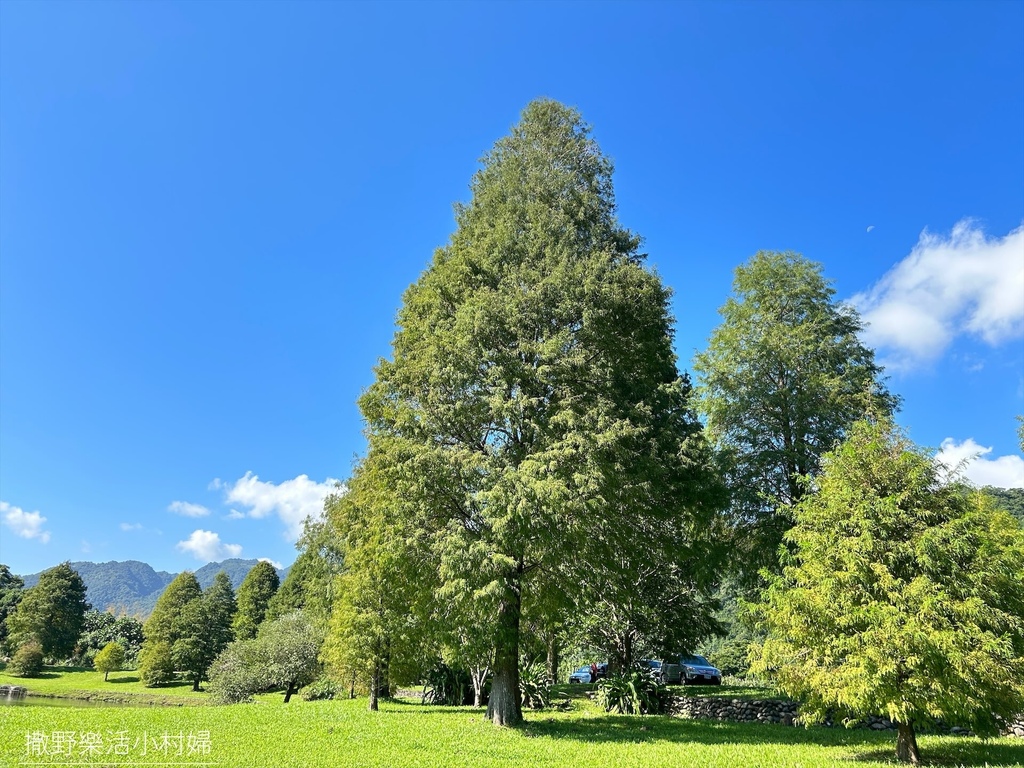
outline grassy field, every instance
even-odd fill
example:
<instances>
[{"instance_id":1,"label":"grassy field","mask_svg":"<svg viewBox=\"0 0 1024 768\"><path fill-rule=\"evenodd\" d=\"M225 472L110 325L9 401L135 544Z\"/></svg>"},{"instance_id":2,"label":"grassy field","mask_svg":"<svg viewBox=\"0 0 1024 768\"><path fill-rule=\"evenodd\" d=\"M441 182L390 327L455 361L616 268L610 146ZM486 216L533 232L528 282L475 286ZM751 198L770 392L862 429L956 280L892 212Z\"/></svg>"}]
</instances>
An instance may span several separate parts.
<instances>
[{"instance_id":1,"label":"grassy field","mask_svg":"<svg viewBox=\"0 0 1024 768\"><path fill-rule=\"evenodd\" d=\"M706 766L710 768L740 766L877 766L890 764L895 735L887 733L680 720L664 717L631 717L606 715L584 698L574 699L572 711L529 713L523 729L497 729L483 719L482 710L426 706L410 701L386 702L379 713L368 713L365 700L284 703L278 694L247 705L195 707L130 707L78 708L0 706L0 766L31 764L134 765L222 766L226 768L407 766L452 767L570 766L577 768L616 766ZM1004 738L985 743L973 738L925 736L919 740L927 762L947 766L1024 766L1024 742ZM76 742L62 755L34 755L26 743L55 732L71 734ZM86 744L90 734L99 734L106 749L124 737L127 754L89 754ZM209 754L187 753L188 735L200 740L208 732ZM183 736L183 754L176 755L177 743L172 739L166 750L156 747L167 733L173 737ZM76 672L63 676L81 687L86 673ZM142 755L142 738L150 745Z\"/></svg>"},{"instance_id":2,"label":"grassy field","mask_svg":"<svg viewBox=\"0 0 1024 768\"><path fill-rule=\"evenodd\" d=\"M146 688L140 680L137 671L111 672L108 681L104 681L104 674L91 669L72 667L46 667L41 676L31 678L13 677L0 668L0 685L15 685L25 687L34 695L113 702L144 704L190 705L207 703L207 695L202 692L193 692L191 683L182 681L175 682L155 688Z\"/></svg>"}]
</instances>

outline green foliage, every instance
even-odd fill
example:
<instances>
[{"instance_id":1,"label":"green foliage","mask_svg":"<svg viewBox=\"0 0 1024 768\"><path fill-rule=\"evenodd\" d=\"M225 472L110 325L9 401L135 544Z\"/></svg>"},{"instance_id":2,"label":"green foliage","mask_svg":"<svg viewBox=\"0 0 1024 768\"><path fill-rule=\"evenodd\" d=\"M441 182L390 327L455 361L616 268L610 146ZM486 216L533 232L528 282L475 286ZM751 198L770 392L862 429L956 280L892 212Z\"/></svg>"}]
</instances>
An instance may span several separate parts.
<instances>
[{"instance_id":1,"label":"green foliage","mask_svg":"<svg viewBox=\"0 0 1024 768\"><path fill-rule=\"evenodd\" d=\"M207 630L211 637L212 644L215 649L214 656L221 651L233 638L232 624L238 607L228 574L224 571L219 571L216 575L213 582L204 592L203 598L207 605L209 624Z\"/></svg>"},{"instance_id":2,"label":"green foliage","mask_svg":"<svg viewBox=\"0 0 1024 768\"><path fill-rule=\"evenodd\" d=\"M58 660L64 660L72 654L84 626L84 617L88 606L85 586L80 576L67 562L42 572L36 585L26 590L16 610L7 620L9 631L15 641L20 643L32 636L40 642L45 656Z\"/></svg>"},{"instance_id":3,"label":"green foliage","mask_svg":"<svg viewBox=\"0 0 1024 768\"><path fill-rule=\"evenodd\" d=\"M237 610L232 626L235 638L250 639L256 636L259 626L265 618L270 600L280 586L280 579L273 565L262 560L252 568L239 587L237 595Z\"/></svg>"},{"instance_id":4,"label":"green foliage","mask_svg":"<svg viewBox=\"0 0 1024 768\"><path fill-rule=\"evenodd\" d=\"M302 694L303 700L307 701L330 700L337 698L341 698L344 693L343 687L333 678L326 675L322 675L306 687Z\"/></svg>"},{"instance_id":5,"label":"green foliage","mask_svg":"<svg viewBox=\"0 0 1024 768\"><path fill-rule=\"evenodd\" d=\"M88 610L85 615L84 626L71 661L79 665L92 665L96 654L109 643L116 642L122 647L125 657L123 663L125 667L134 667L144 639L143 626L139 620L130 616L116 616L106 611Z\"/></svg>"},{"instance_id":6,"label":"green foliage","mask_svg":"<svg viewBox=\"0 0 1024 768\"><path fill-rule=\"evenodd\" d=\"M528 105L518 125L487 154L471 185L473 199L457 208L457 231L416 283L407 290L398 317L392 358L377 365L376 379L359 402L368 425L369 460L388 488L382 541L410 540L402 555L416 558L416 568L404 568L431 586L423 590L488 632L494 651L489 716L496 724L516 724L521 718L518 665L521 621L536 596L566 612L575 596L636 580L637 528L669 540L695 518L713 514L720 491L699 423L688 405L689 383L676 369L668 291L643 262L639 238L617 222L610 164L577 111L544 99Z\"/></svg>"},{"instance_id":7,"label":"green foliage","mask_svg":"<svg viewBox=\"0 0 1024 768\"><path fill-rule=\"evenodd\" d=\"M147 639L139 653L138 664L138 669L140 677L146 687L155 687L171 681L174 677L174 663L172 659L171 645L168 641L156 640L151 641Z\"/></svg>"},{"instance_id":8,"label":"green foliage","mask_svg":"<svg viewBox=\"0 0 1024 768\"><path fill-rule=\"evenodd\" d=\"M991 497L997 506L1013 515L1024 526L1024 488L999 488L991 486L987 486L981 489L984 493Z\"/></svg>"},{"instance_id":9,"label":"green foliage","mask_svg":"<svg viewBox=\"0 0 1024 768\"><path fill-rule=\"evenodd\" d=\"M295 610L302 610L309 619L320 626L326 628L332 610L334 582L341 571L343 559L343 544L337 540L334 527L327 522L308 519L304 522L303 535L296 544L300 553L288 571L282 583L269 602L266 619L273 620Z\"/></svg>"},{"instance_id":10,"label":"green foliage","mask_svg":"<svg viewBox=\"0 0 1024 768\"><path fill-rule=\"evenodd\" d=\"M913 759L913 724L940 718L990 736L998 730L1000 719L1024 712L1024 531L984 495L947 476L928 454L912 445L888 420L855 423L849 438L826 457L811 492L794 509L796 523L786 538L793 551L780 575L773 580L759 611L769 635L754 669L774 676L783 690L805 702L803 711L809 719L822 718L831 707L859 716L882 713L902 725L898 754Z\"/></svg>"},{"instance_id":11,"label":"green foliage","mask_svg":"<svg viewBox=\"0 0 1024 768\"><path fill-rule=\"evenodd\" d=\"M192 572L184 571L173 580L162 593L144 627L145 641L160 641L173 645L180 635L179 628L179 618L186 605L203 595L200 585Z\"/></svg>"},{"instance_id":12,"label":"green foliage","mask_svg":"<svg viewBox=\"0 0 1024 768\"><path fill-rule=\"evenodd\" d=\"M253 695L267 688L264 662L262 656L262 649L257 640L236 640L225 648L214 661L209 670L209 691L214 698L223 703L237 703L249 700Z\"/></svg>"},{"instance_id":13,"label":"green foliage","mask_svg":"<svg viewBox=\"0 0 1024 768\"><path fill-rule=\"evenodd\" d=\"M704 656L726 676L735 676L746 679L749 675L749 653L751 646L758 646L763 643L765 633L754 626L755 622L743 609L741 603L741 586L735 581L730 579L722 584L716 596L722 605L715 617L724 630L722 635L707 638L696 647L698 653Z\"/></svg>"},{"instance_id":14,"label":"green foliage","mask_svg":"<svg viewBox=\"0 0 1024 768\"><path fill-rule=\"evenodd\" d=\"M12 573L7 565L0 563L0 655L5 650L8 633L8 629L6 621L7 617L13 614L22 598L24 585L24 581L16 575Z\"/></svg>"},{"instance_id":15,"label":"green foliage","mask_svg":"<svg viewBox=\"0 0 1024 768\"><path fill-rule=\"evenodd\" d=\"M734 272L733 294L721 308L722 323L713 331L708 348L693 359L699 379L699 408L706 419L708 433L721 451L732 491L737 566L751 580L762 567L777 569L775 553L792 521L788 510L805 492L800 478L818 472L821 456L843 438L853 422L870 413L886 416L899 402L885 390L873 352L858 340L863 325L854 307L834 302L835 288L822 274L821 265L794 253L761 251Z\"/></svg>"},{"instance_id":16,"label":"green foliage","mask_svg":"<svg viewBox=\"0 0 1024 768\"><path fill-rule=\"evenodd\" d=\"M596 701L607 711L633 715L660 714L665 713L670 698L666 687L652 676L648 670L634 668L621 675L607 677L598 681Z\"/></svg>"},{"instance_id":17,"label":"green foliage","mask_svg":"<svg viewBox=\"0 0 1024 768\"><path fill-rule=\"evenodd\" d=\"M530 663L520 666L520 687L523 707L535 710L545 709L551 706L551 691L553 682L542 664Z\"/></svg>"},{"instance_id":18,"label":"green foliage","mask_svg":"<svg viewBox=\"0 0 1024 768\"><path fill-rule=\"evenodd\" d=\"M289 700L292 693L316 679L320 672L319 654L323 639L323 634L302 611L294 611L275 620L266 623L261 627L257 642L262 651L265 679L270 687L285 688L285 702Z\"/></svg>"},{"instance_id":19,"label":"green foliage","mask_svg":"<svg viewBox=\"0 0 1024 768\"><path fill-rule=\"evenodd\" d=\"M469 705L473 703L473 696L472 685L469 672L464 669L449 666L443 662L439 661L429 668L424 674L424 700L432 704L448 706L458 706Z\"/></svg>"},{"instance_id":20,"label":"green foliage","mask_svg":"<svg viewBox=\"0 0 1024 768\"><path fill-rule=\"evenodd\" d=\"M118 642L110 642L101 649L96 655L94 661L94 666L96 670L104 673L104 680L106 681L110 672L122 670L125 660L125 650Z\"/></svg>"},{"instance_id":21,"label":"green foliage","mask_svg":"<svg viewBox=\"0 0 1024 768\"><path fill-rule=\"evenodd\" d=\"M33 677L42 672L44 655L42 646L38 640L31 638L20 645L6 668L9 674L21 677Z\"/></svg>"},{"instance_id":22,"label":"green foliage","mask_svg":"<svg viewBox=\"0 0 1024 768\"><path fill-rule=\"evenodd\" d=\"M300 611L295 611L263 625L257 638L240 640L230 643L209 666L210 690L217 699L226 703L245 701L258 692L278 688L284 688L286 703L295 691L316 679L321 670L318 656L323 639L321 631Z\"/></svg>"}]
</instances>

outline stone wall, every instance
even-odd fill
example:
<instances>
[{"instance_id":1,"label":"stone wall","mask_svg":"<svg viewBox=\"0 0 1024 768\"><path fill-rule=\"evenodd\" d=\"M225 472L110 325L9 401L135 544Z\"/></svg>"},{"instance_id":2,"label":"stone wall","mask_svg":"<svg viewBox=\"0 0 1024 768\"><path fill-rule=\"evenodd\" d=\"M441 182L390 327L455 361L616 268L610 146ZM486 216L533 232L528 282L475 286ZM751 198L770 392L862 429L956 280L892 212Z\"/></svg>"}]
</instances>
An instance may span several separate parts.
<instances>
[{"instance_id":1,"label":"stone wall","mask_svg":"<svg viewBox=\"0 0 1024 768\"><path fill-rule=\"evenodd\" d=\"M776 699L761 699L749 700L719 697L675 696L670 705L670 713L677 717L737 722L756 722L795 725L799 707L796 701ZM880 730L895 730L895 726L887 717L873 716L865 719L858 727ZM1024 738L1024 718L1007 727L1005 735ZM973 735L969 729L954 726L938 730L956 735ZM829 727L834 724L828 719L824 724Z\"/></svg>"}]
</instances>

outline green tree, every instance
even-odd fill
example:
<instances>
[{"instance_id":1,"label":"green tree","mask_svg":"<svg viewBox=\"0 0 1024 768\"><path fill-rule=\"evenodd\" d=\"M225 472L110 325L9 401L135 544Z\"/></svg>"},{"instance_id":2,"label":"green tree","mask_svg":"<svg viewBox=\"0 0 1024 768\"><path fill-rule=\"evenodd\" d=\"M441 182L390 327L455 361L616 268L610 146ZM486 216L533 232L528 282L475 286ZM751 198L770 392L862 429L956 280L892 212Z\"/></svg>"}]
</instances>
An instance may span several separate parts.
<instances>
[{"instance_id":1,"label":"green tree","mask_svg":"<svg viewBox=\"0 0 1024 768\"><path fill-rule=\"evenodd\" d=\"M225 648L214 661L209 670L210 690L211 695L220 702L229 704L245 701L266 688L265 664L262 655L262 645L255 639L234 641Z\"/></svg>"},{"instance_id":2,"label":"green tree","mask_svg":"<svg viewBox=\"0 0 1024 768\"><path fill-rule=\"evenodd\" d=\"M872 350L860 343L861 320L853 306L835 302L833 284L823 276L821 265L794 253L761 251L734 272L733 294L719 310L723 322L713 331L707 350L694 356L694 368L699 378L699 409L706 420L709 435L723 454L733 495L736 559L750 582L764 566L777 570L776 551L792 522L789 511L805 492L800 478L818 472L821 456L843 438L852 423L870 413L888 415L899 403L886 389Z\"/></svg>"},{"instance_id":3,"label":"green tree","mask_svg":"<svg viewBox=\"0 0 1024 768\"><path fill-rule=\"evenodd\" d=\"M8 625L11 635L18 639L19 644L29 637L35 637L40 643L46 657L62 660L67 658L72 654L84 626L84 616L89 607L86 598L86 588L79 574L66 562L42 572L36 585L26 590L15 612L8 618Z\"/></svg>"},{"instance_id":4,"label":"green tree","mask_svg":"<svg viewBox=\"0 0 1024 768\"><path fill-rule=\"evenodd\" d=\"M229 577L225 571L221 571L216 574L213 582L204 593L203 597L208 606L210 624L208 629L215 651L214 655L219 654L227 644L233 640L232 624L237 610L237 605L234 592Z\"/></svg>"},{"instance_id":5,"label":"green tree","mask_svg":"<svg viewBox=\"0 0 1024 768\"><path fill-rule=\"evenodd\" d=\"M280 579L273 565L262 560L251 569L240 585L237 594L237 611L233 624L234 636L239 639L250 639L256 636L259 626L263 621L267 613L269 602L280 586Z\"/></svg>"},{"instance_id":6,"label":"green tree","mask_svg":"<svg viewBox=\"0 0 1024 768\"><path fill-rule=\"evenodd\" d=\"M319 654L323 640L323 632L300 611L295 611L275 620L267 622L261 627L257 640L262 648L261 657L265 665L264 676L269 686L284 688L284 703L288 703L292 695L302 687L314 681L320 670Z\"/></svg>"},{"instance_id":7,"label":"green tree","mask_svg":"<svg viewBox=\"0 0 1024 768\"><path fill-rule=\"evenodd\" d=\"M202 590L198 581L192 572L184 571L176 577L161 594L144 626L145 638L147 642L158 641L173 645L180 635L179 628L179 617L185 606L201 597Z\"/></svg>"},{"instance_id":8,"label":"green tree","mask_svg":"<svg viewBox=\"0 0 1024 768\"><path fill-rule=\"evenodd\" d=\"M5 648L8 632L6 620L16 609L22 598L24 586L23 580L11 572L7 565L0 563L0 653Z\"/></svg>"},{"instance_id":9,"label":"green tree","mask_svg":"<svg viewBox=\"0 0 1024 768\"><path fill-rule=\"evenodd\" d=\"M1024 525L1024 488L999 488L991 486L985 486L981 490L992 498L996 505L1008 512Z\"/></svg>"},{"instance_id":10,"label":"green tree","mask_svg":"<svg viewBox=\"0 0 1024 768\"><path fill-rule=\"evenodd\" d=\"M94 666L96 670L104 673L104 681L108 680L109 673L112 671L118 671L122 669L125 661L125 652L122 646L116 642L110 642L101 649L96 655L94 659Z\"/></svg>"},{"instance_id":11,"label":"green tree","mask_svg":"<svg viewBox=\"0 0 1024 768\"><path fill-rule=\"evenodd\" d=\"M171 644L163 640L151 640L147 638L140 651L138 660L140 677L145 686L154 687L173 680L175 669L172 654Z\"/></svg>"},{"instance_id":12,"label":"green tree","mask_svg":"<svg viewBox=\"0 0 1024 768\"><path fill-rule=\"evenodd\" d=\"M487 715L496 725L520 722L519 663L523 600L544 591L538 581L566 591L585 590L595 565L636 549L636 521L680 521L715 513L714 476L699 423L688 405L689 385L675 367L668 291L643 262L639 239L616 221L611 166L575 110L544 99L530 104L510 135L498 142L472 180L472 201L456 207L457 230L420 279L406 291L393 344L393 359L379 362L375 381L359 402L367 422L370 453L389 468L403 531L415 531L433 556L424 564L424 578L456 586L476 604L475 615L493 615L493 681Z\"/></svg>"},{"instance_id":13,"label":"green tree","mask_svg":"<svg viewBox=\"0 0 1024 768\"><path fill-rule=\"evenodd\" d=\"M335 535L333 527L324 521L307 519L304 523L304 531L296 545L300 552L280 586L269 602L266 619L274 620L295 610L303 610L309 619L323 628L327 626L334 600L334 580L340 574L342 565L342 546Z\"/></svg>"},{"instance_id":14,"label":"green tree","mask_svg":"<svg viewBox=\"0 0 1024 768\"><path fill-rule=\"evenodd\" d=\"M324 654L334 670L354 686L358 683L368 689L370 711L378 710L378 698L389 696L392 678L400 678L412 683L414 673L402 667L402 661L412 661L413 667L426 656L421 642L428 632L429 595L435 583L429 550L417 544L417 532L403 526L403 519L399 513L400 501L394 492L393 463L381 460L381 454L371 451L370 455L359 465L349 483L347 493L330 495L325 505L328 521L342 545L343 569L334 586L335 600L330 621L330 631Z\"/></svg>"},{"instance_id":15,"label":"green tree","mask_svg":"<svg viewBox=\"0 0 1024 768\"><path fill-rule=\"evenodd\" d=\"M7 666L7 670L11 675L23 677L34 677L40 674L43 668L43 649L40 643L33 636L20 645Z\"/></svg>"},{"instance_id":16,"label":"green tree","mask_svg":"<svg viewBox=\"0 0 1024 768\"><path fill-rule=\"evenodd\" d=\"M1012 718L1024 710L1024 534L1018 524L984 495L949 477L930 455L912 445L888 420L855 423L847 440L823 458L823 470L794 511L795 525L786 536L792 550L781 575L774 578L759 609L768 636L754 669L774 675L783 689L804 701L803 713L813 722L832 708L859 716L882 713L898 725L897 758L918 763L915 724L936 719L970 727L983 736L997 733L1001 718Z\"/></svg>"}]
</instances>

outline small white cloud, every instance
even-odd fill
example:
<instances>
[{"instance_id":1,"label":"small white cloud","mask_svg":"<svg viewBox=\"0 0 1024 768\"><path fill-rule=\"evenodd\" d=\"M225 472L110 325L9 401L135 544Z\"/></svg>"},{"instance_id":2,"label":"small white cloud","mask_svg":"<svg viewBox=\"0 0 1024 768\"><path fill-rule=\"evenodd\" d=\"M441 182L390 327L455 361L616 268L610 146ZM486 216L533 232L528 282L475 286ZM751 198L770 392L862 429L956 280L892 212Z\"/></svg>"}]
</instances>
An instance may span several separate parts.
<instances>
[{"instance_id":1,"label":"small white cloud","mask_svg":"<svg viewBox=\"0 0 1024 768\"><path fill-rule=\"evenodd\" d=\"M208 485L208 490L218 490L225 486L224 485L220 478L214 478Z\"/></svg>"},{"instance_id":2,"label":"small white cloud","mask_svg":"<svg viewBox=\"0 0 1024 768\"><path fill-rule=\"evenodd\" d=\"M322 517L324 501L327 496L338 491L339 481L329 478L323 483L317 483L304 474L277 484L261 480L253 472L248 472L232 485L221 484L227 490L225 502L247 509L247 516L258 519L276 515L285 525L287 538L291 541L297 540L301 534L304 520L308 517L315 519Z\"/></svg>"},{"instance_id":3,"label":"small white cloud","mask_svg":"<svg viewBox=\"0 0 1024 768\"><path fill-rule=\"evenodd\" d=\"M36 539L45 544L50 540L50 532L43 530L43 526L48 520L37 511L27 512L4 501L0 501L0 513L3 517L3 523L9 527L17 536L28 539Z\"/></svg>"},{"instance_id":4,"label":"small white cloud","mask_svg":"<svg viewBox=\"0 0 1024 768\"><path fill-rule=\"evenodd\" d=\"M977 337L994 346L1024 335L1024 225L1002 237L987 237L981 228L965 219L956 224L948 238L923 231L913 251L866 291L851 298L867 325L863 335L866 343L883 351L882 361L887 367L905 370L933 361L940 356L956 337L967 335Z\"/></svg>"},{"instance_id":5,"label":"small white cloud","mask_svg":"<svg viewBox=\"0 0 1024 768\"><path fill-rule=\"evenodd\" d=\"M217 533L200 529L196 529L187 540L178 542L176 548L181 551L190 553L197 559L204 562L210 562L232 557L239 557L243 551L241 545L223 543Z\"/></svg>"},{"instance_id":6,"label":"small white cloud","mask_svg":"<svg viewBox=\"0 0 1024 768\"><path fill-rule=\"evenodd\" d=\"M1007 455L990 459L985 457L994 450L990 447L983 447L970 438L958 443L952 438L945 438L935 458L949 468L958 470L976 486L993 486L1003 488L1024 488L1024 459L1016 455Z\"/></svg>"},{"instance_id":7,"label":"small white cloud","mask_svg":"<svg viewBox=\"0 0 1024 768\"><path fill-rule=\"evenodd\" d=\"M257 559L260 561L270 563L275 569L279 570L283 570L283 565L279 562L273 560L269 558L262 557Z\"/></svg>"},{"instance_id":8,"label":"small white cloud","mask_svg":"<svg viewBox=\"0 0 1024 768\"><path fill-rule=\"evenodd\" d=\"M143 525L140 523L128 523L122 522L119 526L120 530L126 532L139 531L143 529Z\"/></svg>"},{"instance_id":9,"label":"small white cloud","mask_svg":"<svg viewBox=\"0 0 1024 768\"><path fill-rule=\"evenodd\" d=\"M870 233L875 227L874 225L870 225L866 228L866 232Z\"/></svg>"},{"instance_id":10,"label":"small white cloud","mask_svg":"<svg viewBox=\"0 0 1024 768\"><path fill-rule=\"evenodd\" d=\"M237 519L243 519L247 516L245 514L235 509L231 509L229 513L226 517L226 519L236 520Z\"/></svg>"},{"instance_id":11,"label":"small white cloud","mask_svg":"<svg viewBox=\"0 0 1024 768\"><path fill-rule=\"evenodd\" d=\"M81 552L85 554L90 554L92 551L92 547L90 543L86 540L81 540Z\"/></svg>"},{"instance_id":12,"label":"small white cloud","mask_svg":"<svg viewBox=\"0 0 1024 768\"><path fill-rule=\"evenodd\" d=\"M167 508L170 512L188 517L202 517L210 514L210 510L201 505L180 501L173 501Z\"/></svg>"}]
</instances>

